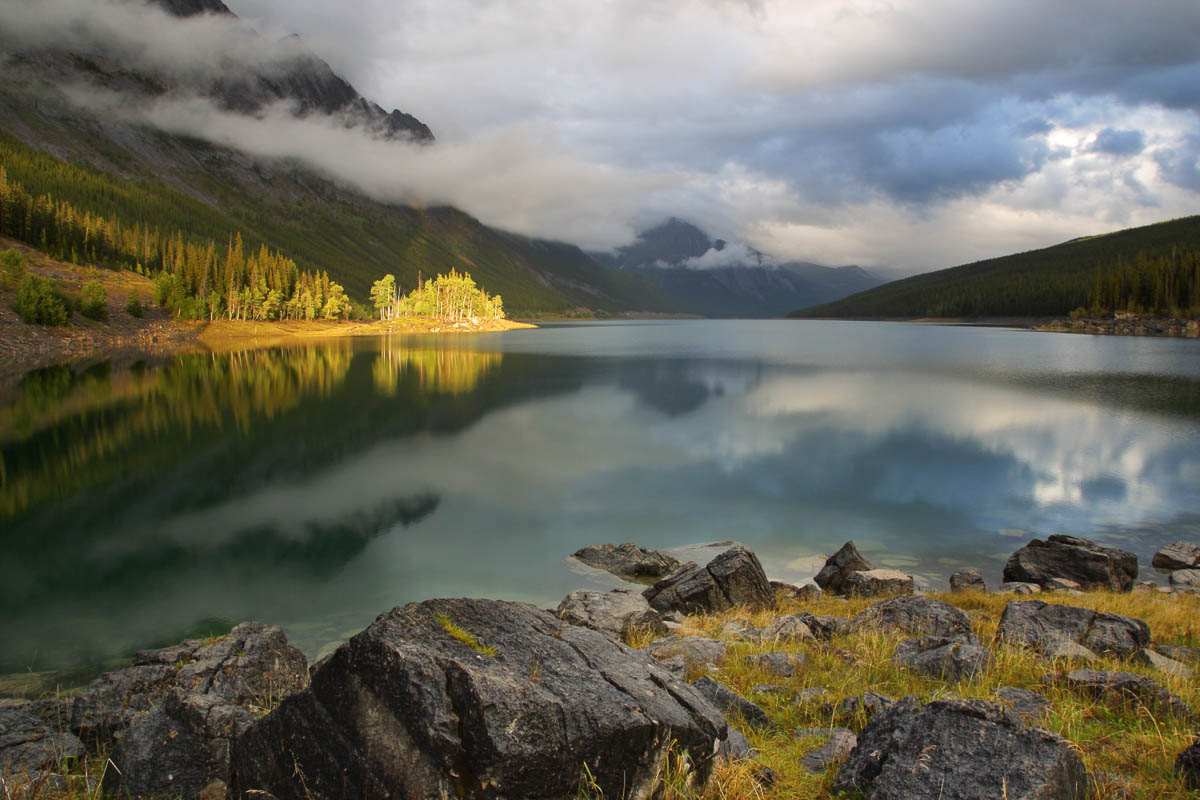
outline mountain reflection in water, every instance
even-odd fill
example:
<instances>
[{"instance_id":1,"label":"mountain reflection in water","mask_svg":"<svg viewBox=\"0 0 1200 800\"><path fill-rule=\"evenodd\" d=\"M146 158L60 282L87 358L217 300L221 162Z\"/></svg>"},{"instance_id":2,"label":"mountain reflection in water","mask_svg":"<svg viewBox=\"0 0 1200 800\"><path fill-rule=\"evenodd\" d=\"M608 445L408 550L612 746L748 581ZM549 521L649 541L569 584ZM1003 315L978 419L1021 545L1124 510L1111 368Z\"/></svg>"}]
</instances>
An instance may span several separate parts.
<instances>
[{"instance_id":1,"label":"mountain reflection in water","mask_svg":"<svg viewBox=\"0 0 1200 800\"><path fill-rule=\"evenodd\" d=\"M551 605L572 588L620 585L563 559L583 544L629 541L660 549L732 538L758 551L772 577L801 581L811 575L813 558L852 538L876 565L904 568L937 583L960 566L977 566L995 583L1004 558L1026 539L1062 531L1119 543L1147 558L1162 542L1200 536L1200 351L1194 341L1096 339L1002 330L838 323L689 322L554 327L479 337L340 341L222 356L184 356L159 364L56 368L27 376L0 410L0 511L6 545L0 559L0 635L6 643L0 671L77 667L183 634L207 620L279 622L311 658L399 603L439 596L487 596Z\"/></svg>"}]
</instances>

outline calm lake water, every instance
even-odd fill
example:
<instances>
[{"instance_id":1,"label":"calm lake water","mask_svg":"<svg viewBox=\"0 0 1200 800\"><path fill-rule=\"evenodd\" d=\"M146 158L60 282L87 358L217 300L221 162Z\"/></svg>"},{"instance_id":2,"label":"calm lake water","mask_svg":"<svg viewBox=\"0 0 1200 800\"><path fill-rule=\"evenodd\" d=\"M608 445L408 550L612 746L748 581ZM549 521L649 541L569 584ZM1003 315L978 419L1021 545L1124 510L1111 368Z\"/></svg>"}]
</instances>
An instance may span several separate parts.
<instances>
[{"instance_id":1,"label":"calm lake water","mask_svg":"<svg viewBox=\"0 0 1200 800\"><path fill-rule=\"evenodd\" d=\"M247 353L47 369L25 376L0 401L0 673L64 669L81 675L141 648L255 619L279 623L311 659L399 603L439 596L489 596L553 606L570 589L622 585L619 580L567 562L566 555L587 544L632 541L658 549L732 538L755 549L773 578L809 579L823 555L851 538L874 563L917 573L938 588L957 567L976 566L997 583L1004 558L1027 539L1060 531L1134 549L1145 563L1163 542L1200 538L1200 341L1090 337L983 328L844 322L674 321L550 326L495 335L347 340Z\"/></svg>"}]
</instances>

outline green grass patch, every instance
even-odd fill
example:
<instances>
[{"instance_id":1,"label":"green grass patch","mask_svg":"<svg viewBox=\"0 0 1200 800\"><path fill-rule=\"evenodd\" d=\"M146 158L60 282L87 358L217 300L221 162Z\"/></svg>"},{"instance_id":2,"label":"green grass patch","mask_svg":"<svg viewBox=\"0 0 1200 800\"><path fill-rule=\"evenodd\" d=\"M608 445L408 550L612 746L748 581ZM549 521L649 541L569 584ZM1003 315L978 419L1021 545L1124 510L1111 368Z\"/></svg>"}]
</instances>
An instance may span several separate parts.
<instances>
[{"instance_id":1,"label":"green grass patch","mask_svg":"<svg viewBox=\"0 0 1200 800\"><path fill-rule=\"evenodd\" d=\"M446 614L438 614L435 618L446 632L453 638L465 644L478 653L491 658L495 658L499 650L494 646L484 644L471 632L455 623Z\"/></svg>"}]
</instances>

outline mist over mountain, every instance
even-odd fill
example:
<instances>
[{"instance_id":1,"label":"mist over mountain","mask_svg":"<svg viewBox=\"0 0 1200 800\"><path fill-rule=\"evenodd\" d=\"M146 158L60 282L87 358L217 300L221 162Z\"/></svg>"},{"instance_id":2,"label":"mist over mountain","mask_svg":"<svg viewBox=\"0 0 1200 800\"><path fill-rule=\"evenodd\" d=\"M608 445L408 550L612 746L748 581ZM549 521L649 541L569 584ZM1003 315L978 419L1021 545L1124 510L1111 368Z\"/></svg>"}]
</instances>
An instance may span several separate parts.
<instances>
[{"instance_id":1,"label":"mist over mountain","mask_svg":"<svg viewBox=\"0 0 1200 800\"><path fill-rule=\"evenodd\" d=\"M639 234L635 242L608 254L592 254L600 263L638 275L658 286L688 312L710 317L751 317L764 318L784 316L798 303L811 305L828 302L881 285L882 280L857 266L831 267L799 261L774 264L763 254L743 244L713 238L691 223L672 218Z\"/></svg>"}]
</instances>

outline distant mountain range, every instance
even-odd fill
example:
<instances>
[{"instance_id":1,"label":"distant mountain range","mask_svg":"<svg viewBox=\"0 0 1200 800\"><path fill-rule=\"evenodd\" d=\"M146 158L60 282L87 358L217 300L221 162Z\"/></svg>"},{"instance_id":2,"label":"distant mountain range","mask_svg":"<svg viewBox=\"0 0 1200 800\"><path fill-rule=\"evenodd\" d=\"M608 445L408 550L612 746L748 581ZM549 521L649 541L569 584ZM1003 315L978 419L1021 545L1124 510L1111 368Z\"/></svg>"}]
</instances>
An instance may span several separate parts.
<instances>
[{"instance_id":1,"label":"distant mountain range","mask_svg":"<svg viewBox=\"0 0 1200 800\"><path fill-rule=\"evenodd\" d=\"M701 270L688 261L725 246L691 225L676 219L645 233L632 245L610 255L588 254L568 243L538 240L490 228L454 207L415 208L379 202L293 162L267 161L184 135L175 135L72 102L69 95L107 92L133 105L184 95L207 97L223 110L252 115L282 102L297 116L324 115L376 138L433 142L434 134L422 121L398 109L389 112L364 97L296 38L270 44L244 26L221 0L153 0L177 18L208 14L233 20L235 33L272 54L270 68L224 65L218 75L206 70L156 69L102 42L65 48L4 40L0 21L0 164L32 194L48 194L108 218L188 232L197 238L225 242L239 232L252 252L262 245L288 255L304 270L325 270L359 300L365 300L372 281L393 272L402 286L414 286L419 276L466 269L491 293L500 293L512 315L639 312L686 313L719 317L770 317L876 285L881 281L856 267L834 269L803 263L767 266L757 253L748 262ZM68 179L52 158L32 156L35 151L88 168L89 180Z\"/></svg>"},{"instance_id":2,"label":"distant mountain range","mask_svg":"<svg viewBox=\"0 0 1200 800\"><path fill-rule=\"evenodd\" d=\"M1042 317L1064 316L1077 308L1087 306L1097 283L1098 273L1143 260L1157 259L1188 250L1200 252L1200 216L1193 216L1096 236L1081 237L1051 247L995 258L905 278L836 301L808 307L799 307L788 316L800 318L927 318Z\"/></svg>"},{"instance_id":3,"label":"distant mountain range","mask_svg":"<svg viewBox=\"0 0 1200 800\"><path fill-rule=\"evenodd\" d=\"M829 301L879 285L883 280L856 266L833 268L805 262L790 262L772 266L761 253L745 247L738 248L736 257L726 241L711 238L699 228L680 219L673 218L640 234L634 244L619 249L615 254L592 254L599 263L638 275L657 286L690 312L709 317L737 317L766 318L783 316L796 307ZM717 263L713 266L705 266L708 260Z\"/></svg>"}]
</instances>

